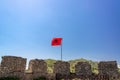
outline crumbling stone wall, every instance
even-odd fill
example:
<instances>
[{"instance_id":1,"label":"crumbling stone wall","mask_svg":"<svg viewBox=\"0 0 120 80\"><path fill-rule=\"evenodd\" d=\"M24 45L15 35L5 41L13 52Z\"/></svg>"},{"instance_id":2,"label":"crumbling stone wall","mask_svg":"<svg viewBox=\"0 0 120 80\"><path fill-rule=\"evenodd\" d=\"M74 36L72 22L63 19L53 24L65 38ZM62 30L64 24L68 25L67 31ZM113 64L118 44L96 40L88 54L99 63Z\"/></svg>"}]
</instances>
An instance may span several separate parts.
<instances>
[{"instance_id":1,"label":"crumbling stone wall","mask_svg":"<svg viewBox=\"0 0 120 80\"><path fill-rule=\"evenodd\" d=\"M111 61L103 62L103 61L98 64L99 74L108 74L109 75L118 74L117 62L115 61Z\"/></svg>"},{"instance_id":2,"label":"crumbling stone wall","mask_svg":"<svg viewBox=\"0 0 120 80\"><path fill-rule=\"evenodd\" d=\"M14 76L22 78L23 77L25 73L24 74L26 67L26 59L24 58L12 56L3 56L2 59L0 67L0 77L7 77Z\"/></svg>"},{"instance_id":3,"label":"crumbling stone wall","mask_svg":"<svg viewBox=\"0 0 120 80\"><path fill-rule=\"evenodd\" d=\"M29 65L29 66L28 70L32 72L33 74L33 78L41 77L42 76L46 76L47 74L47 64L44 60L34 59L35 60L30 60Z\"/></svg>"},{"instance_id":4,"label":"crumbling stone wall","mask_svg":"<svg viewBox=\"0 0 120 80\"><path fill-rule=\"evenodd\" d=\"M91 75L92 73L91 69L91 65L89 63L85 62L78 62L75 66L75 71L76 75Z\"/></svg>"},{"instance_id":5,"label":"crumbling stone wall","mask_svg":"<svg viewBox=\"0 0 120 80\"><path fill-rule=\"evenodd\" d=\"M35 59L30 61L29 64L28 72L25 72L26 64L26 59L24 58L12 56L3 56L2 59L0 67L0 77L14 77L14 76L22 78L20 79L23 80L33 80L33 78L44 77L48 78L46 79L49 80L61 80L59 79L70 80L75 79L80 80L78 79L83 80L120 80L120 73L118 73L117 62L115 61L108 61L104 62L104 61L98 63L99 74L96 74L92 73L91 69L91 65L86 62L78 62L75 66L75 73L70 73L70 64L67 62L61 61L57 61L54 65L54 67L53 72L55 72L51 74L47 73L47 63L43 60Z\"/></svg>"},{"instance_id":6,"label":"crumbling stone wall","mask_svg":"<svg viewBox=\"0 0 120 80\"><path fill-rule=\"evenodd\" d=\"M112 80L116 80L118 76L118 71L117 62L115 61L110 61L104 62L106 61L102 61L98 64L99 74L102 75L107 75L105 74L109 75L109 76Z\"/></svg>"},{"instance_id":7,"label":"crumbling stone wall","mask_svg":"<svg viewBox=\"0 0 120 80\"><path fill-rule=\"evenodd\" d=\"M47 76L47 80L56 80L56 74L54 73L48 73Z\"/></svg>"},{"instance_id":8,"label":"crumbling stone wall","mask_svg":"<svg viewBox=\"0 0 120 80\"><path fill-rule=\"evenodd\" d=\"M54 68L53 71L55 74L68 75L70 74L70 64L68 62L58 61L54 64Z\"/></svg>"},{"instance_id":9,"label":"crumbling stone wall","mask_svg":"<svg viewBox=\"0 0 120 80\"><path fill-rule=\"evenodd\" d=\"M23 80L33 80L33 74L31 72L27 72L26 71L25 76Z\"/></svg>"}]
</instances>

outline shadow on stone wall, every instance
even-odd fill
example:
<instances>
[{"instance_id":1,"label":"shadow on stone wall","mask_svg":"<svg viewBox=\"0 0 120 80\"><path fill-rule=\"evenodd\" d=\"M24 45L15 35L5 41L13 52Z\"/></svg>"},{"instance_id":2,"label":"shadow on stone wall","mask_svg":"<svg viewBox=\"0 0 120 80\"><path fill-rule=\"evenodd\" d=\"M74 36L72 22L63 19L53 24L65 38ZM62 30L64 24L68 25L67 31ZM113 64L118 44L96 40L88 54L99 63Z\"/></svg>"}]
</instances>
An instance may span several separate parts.
<instances>
[{"instance_id":1,"label":"shadow on stone wall","mask_svg":"<svg viewBox=\"0 0 120 80\"><path fill-rule=\"evenodd\" d=\"M118 72L117 62L115 61L108 61L104 62L104 61L99 62L98 67L99 72L100 73L96 74L91 71L91 65L89 63L85 62L78 62L75 66L75 73L70 73L70 64L67 62L61 61L57 61L54 65L53 73L48 73L47 70L47 64L44 60L38 59L30 60L28 70L28 72L25 72L26 66L26 60L27 60L26 58L11 56L3 56L2 59L0 67L0 77L18 77L22 80L33 80L34 78L43 77L47 79L45 80L62 80L60 79L69 80L80 80L78 79L83 80L120 80L120 74Z\"/></svg>"}]
</instances>

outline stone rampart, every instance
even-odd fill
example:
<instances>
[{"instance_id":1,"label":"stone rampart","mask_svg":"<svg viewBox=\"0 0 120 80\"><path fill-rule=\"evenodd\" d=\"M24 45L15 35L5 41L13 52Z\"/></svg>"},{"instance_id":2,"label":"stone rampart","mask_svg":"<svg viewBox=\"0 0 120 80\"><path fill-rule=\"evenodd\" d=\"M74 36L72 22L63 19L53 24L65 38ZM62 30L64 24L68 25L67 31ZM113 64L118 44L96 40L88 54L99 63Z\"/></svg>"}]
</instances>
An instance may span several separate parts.
<instances>
[{"instance_id":1,"label":"stone rampart","mask_svg":"<svg viewBox=\"0 0 120 80\"><path fill-rule=\"evenodd\" d=\"M20 78L24 76L25 74L26 62L26 58L17 57L13 56L3 56L2 59L0 67L0 75L1 73L0 77L8 77L13 76L20 77Z\"/></svg>"},{"instance_id":2,"label":"stone rampart","mask_svg":"<svg viewBox=\"0 0 120 80\"><path fill-rule=\"evenodd\" d=\"M89 63L85 62L78 62L75 66L75 73L71 73L70 70L70 64L67 62L61 61L57 61L54 65L53 73L48 73L47 70L47 64L44 60L38 59L36 59L30 60L29 65L29 67L26 73L26 69L25 71L26 67L26 58L11 56L3 56L2 59L0 66L0 78L3 77L18 77L22 80L33 80L35 78L41 77L45 77L46 79L47 80L61 80L59 79L70 80L74 79L77 80L77 79L84 80L120 80L120 73L118 71L117 62L115 61L103 61L99 62L98 67L98 69L99 73L97 74L93 73L91 69L91 65Z\"/></svg>"}]
</instances>

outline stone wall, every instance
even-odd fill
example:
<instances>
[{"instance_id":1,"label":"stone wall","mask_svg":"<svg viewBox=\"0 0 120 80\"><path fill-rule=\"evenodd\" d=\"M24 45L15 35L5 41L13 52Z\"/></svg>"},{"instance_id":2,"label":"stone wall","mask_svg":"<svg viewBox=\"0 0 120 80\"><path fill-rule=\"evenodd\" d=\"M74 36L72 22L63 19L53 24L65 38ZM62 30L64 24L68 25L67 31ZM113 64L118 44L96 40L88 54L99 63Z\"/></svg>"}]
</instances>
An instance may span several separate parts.
<instances>
[{"instance_id":1,"label":"stone wall","mask_svg":"<svg viewBox=\"0 0 120 80\"><path fill-rule=\"evenodd\" d=\"M30 60L29 65L28 72L25 72L26 64L26 59L24 58L12 56L3 56L2 59L0 66L0 77L8 77L12 76L12 77L16 76L21 78L21 80L33 80L33 78L44 77L48 79L46 80L58 80L62 79L67 80L71 80L73 79L80 80L78 79L83 80L120 80L120 74L118 73L117 62L115 61L111 61L103 62L105 61L99 62L98 66L99 74L94 74L91 70L91 65L89 63L85 62L78 62L75 66L75 73L70 73L70 64L67 62L61 61L57 61L54 65L53 73L47 73L47 64L44 60L38 59Z\"/></svg>"},{"instance_id":2,"label":"stone wall","mask_svg":"<svg viewBox=\"0 0 120 80\"><path fill-rule=\"evenodd\" d=\"M30 60L29 65L29 66L28 70L32 72L33 74L33 78L36 78L40 76L46 76L47 74L47 64L44 60L34 59L35 60Z\"/></svg>"},{"instance_id":3,"label":"stone wall","mask_svg":"<svg viewBox=\"0 0 120 80\"><path fill-rule=\"evenodd\" d=\"M111 78L113 79L111 80L117 80L118 75L118 71L117 62L115 61L110 61L104 62L106 61L101 61L98 65L99 74L102 75L107 75Z\"/></svg>"},{"instance_id":4,"label":"stone wall","mask_svg":"<svg viewBox=\"0 0 120 80\"><path fill-rule=\"evenodd\" d=\"M25 72L26 64L26 59L24 58L12 56L3 56L2 59L0 67L0 76L2 77L3 76L7 77L8 76L12 76L23 77L25 73L23 72Z\"/></svg>"},{"instance_id":5,"label":"stone wall","mask_svg":"<svg viewBox=\"0 0 120 80\"><path fill-rule=\"evenodd\" d=\"M108 74L109 75L118 74L117 62L115 61L106 61L108 62L103 61L98 64L99 74Z\"/></svg>"},{"instance_id":6,"label":"stone wall","mask_svg":"<svg viewBox=\"0 0 120 80\"><path fill-rule=\"evenodd\" d=\"M76 75L91 75L92 74L91 65L89 63L85 62L78 62L75 66L75 71Z\"/></svg>"},{"instance_id":7,"label":"stone wall","mask_svg":"<svg viewBox=\"0 0 120 80\"><path fill-rule=\"evenodd\" d=\"M54 64L54 68L53 71L55 74L68 75L70 74L70 64L67 62L58 61Z\"/></svg>"}]
</instances>

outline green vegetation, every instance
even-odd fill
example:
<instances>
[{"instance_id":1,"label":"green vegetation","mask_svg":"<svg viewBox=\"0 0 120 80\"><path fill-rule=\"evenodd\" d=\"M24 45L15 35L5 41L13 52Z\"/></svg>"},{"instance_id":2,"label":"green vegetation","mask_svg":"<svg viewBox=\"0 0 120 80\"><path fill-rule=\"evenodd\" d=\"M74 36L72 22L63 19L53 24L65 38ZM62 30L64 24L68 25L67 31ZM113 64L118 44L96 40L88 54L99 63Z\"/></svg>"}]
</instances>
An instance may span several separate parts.
<instances>
[{"instance_id":1,"label":"green vegetation","mask_svg":"<svg viewBox=\"0 0 120 80\"><path fill-rule=\"evenodd\" d=\"M118 72L120 73L120 68L118 68Z\"/></svg>"},{"instance_id":2,"label":"green vegetation","mask_svg":"<svg viewBox=\"0 0 120 80\"><path fill-rule=\"evenodd\" d=\"M0 80L20 80L20 78L14 77L4 77L0 78Z\"/></svg>"},{"instance_id":3,"label":"green vegetation","mask_svg":"<svg viewBox=\"0 0 120 80\"><path fill-rule=\"evenodd\" d=\"M71 60L69 61L71 68L70 66L70 70L73 74L75 71L75 65L79 62L88 62L91 66L92 70L94 73L98 73L98 62L94 62L90 60L87 60L82 58L80 59Z\"/></svg>"},{"instance_id":4,"label":"green vegetation","mask_svg":"<svg viewBox=\"0 0 120 80\"><path fill-rule=\"evenodd\" d=\"M48 67L48 71L49 73L53 73L53 66L56 61L57 60L50 59L46 59L45 62L46 62Z\"/></svg>"},{"instance_id":5,"label":"green vegetation","mask_svg":"<svg viewBox=\"0 0 120 80\"><path fill-rule=\"evenodd\" d=\"M94 73L98 73L98 62L94 62L90 60L88 60L81 58L82 59L78 59L67 61L69 62L71 67L70 66L70 70L73 74L75 71L75 64L77 64L79 62L89 62L87 63L91 64L92 70ZM51 73L53 72L53 67L54 63L58 60L48 59L46 60L45 60L48 66L48 72Z\"/></svg>"}]
</instances>

